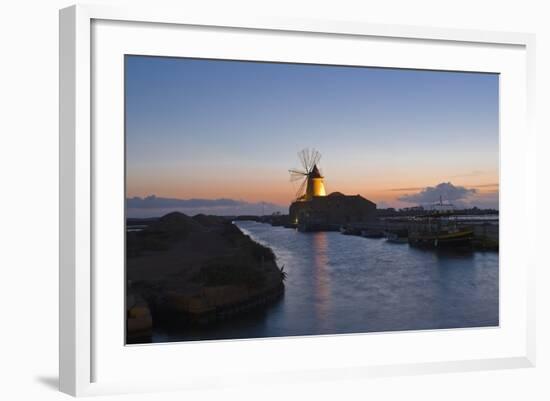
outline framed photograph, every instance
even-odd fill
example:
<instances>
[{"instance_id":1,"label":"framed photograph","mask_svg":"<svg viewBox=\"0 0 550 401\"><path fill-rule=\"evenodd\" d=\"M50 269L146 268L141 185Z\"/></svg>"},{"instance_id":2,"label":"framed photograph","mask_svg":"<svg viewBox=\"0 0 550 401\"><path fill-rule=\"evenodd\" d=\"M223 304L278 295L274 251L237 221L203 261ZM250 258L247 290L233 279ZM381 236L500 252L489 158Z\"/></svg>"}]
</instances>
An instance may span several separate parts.
<instances>
[{"instance_id":1,"label":"framed photograph","mask_svg":"<svg viewBox=\"0 0 550 401\"><path fill-rule=\"evenodd\" d=\"M531 124L534 78L534 37L528 34L374 25L368 23L259 18L253 20L96 6L74 6L60 11L60 389L74 395L198 388L253 382L313 380L534 366L534 255L526 232L534 232L534 135Z\"/></svg>"}]
</instances>

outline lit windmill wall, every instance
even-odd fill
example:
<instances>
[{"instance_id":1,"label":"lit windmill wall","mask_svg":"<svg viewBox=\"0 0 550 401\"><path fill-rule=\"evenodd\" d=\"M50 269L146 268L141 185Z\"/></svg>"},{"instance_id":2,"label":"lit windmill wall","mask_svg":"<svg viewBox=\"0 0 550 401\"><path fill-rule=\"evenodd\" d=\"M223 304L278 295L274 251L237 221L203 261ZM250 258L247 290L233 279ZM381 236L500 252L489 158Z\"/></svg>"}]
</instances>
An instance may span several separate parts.
<instances>
[{"instance_id":1,"label":"lit windmill wall","mask_svg":"<svg viewBox=\"0 0 550 401\"><path fill-rule=\"evenodd\" d=\"M326 196L326 193L324 183L324 177L320 173L316 165L315 164L311 172L308 176L307 181L307 186L305 196L305 200L311 200L315 196Z\"/></svg>"},{"instance_id":2,"label":"lit windmill wall","mask_svg":"<svg viewBox=\"0 0 550 401\"><path fill-rule=\"evenodd\" d=\"M304 149L297 154L304 170L296 169L289 170L291 177L291 182L302 181L296 193L296 201L311 201L315 197L319 197L326 196L326 192L324 184L324 178L321 174L318 168L318 164L321 158L321 154L314 149Z\"/></svg>"}]
</instances>

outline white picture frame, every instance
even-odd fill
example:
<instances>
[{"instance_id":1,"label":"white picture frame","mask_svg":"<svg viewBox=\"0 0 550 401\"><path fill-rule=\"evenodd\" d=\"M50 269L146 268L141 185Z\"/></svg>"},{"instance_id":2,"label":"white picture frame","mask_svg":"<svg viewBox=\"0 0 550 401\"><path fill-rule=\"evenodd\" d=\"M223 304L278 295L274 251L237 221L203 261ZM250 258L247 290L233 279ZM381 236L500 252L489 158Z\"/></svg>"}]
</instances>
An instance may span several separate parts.
<instances>
[{"instance_id":1,"label":"white picture frame","mask_svg":"<svg viewBox=\"0 0 550 401\"><path fill-rule=\"evenodd\" d=\"M157 9L79 5L60 10L60 390L73 395L85 395L140 391L159 391L169 389L201 388L228 384L223 367L209 375L198 368L183 380L175 376L147 380L111 375L104 380L96 362L99 353L107 351L103 337L97 335L96 325L110 326L95 306L94 292L104 279L94 271L101 258L93 241L101 227L102 212L95 194L102 183L97 174L98 153L106 150L105 145L95 141L92 127L102 115L94 112L92 77L98 65L94 57L106 41L93 41L94 24L103 21L113 24L117 22L151 24L159 27L158 35L171 34L166 29L181 27L198 27L216 30L216 35L226 35L224 28L237 32L316 36L360 39L367 38L458 46L457 51L461 48L510 48L520 70L525 72L526 80L517 79L513 83L526 95L514 100L521 106L517 116L508 124L520 130L517 139L507 135L501 149L501 166L503 185L500 199L522 210L515 216L506 216L508 223L500 225L511 242L513 235L508 228L520 225L534 233L535 207L527 207L527 200L535 198L535 136L532 126L535 38L531 34L368 24L360 22L299 20L280 18L239 19L213 15L189 15L182 12ZM410 374L535 366L534 283L535 258L531 257L518 258L519 253L534 255L527 242L520 242L517 250L501 253L516 264L522 275L514 278L519 293L508 300L505 306L518 300L517 316L521 322L510 323L511 336L492 352L473 354L463 358L420 360L412 355L402 363L382 358L371 363L361 362L361 354L330 363L343 341L356 346L366 346L368 342L381 342L392 334L381 334L374 336L335 336L310 338L300 343L299 348L312 355L320 349L326 349L328 361L323 365L296 364L296 368L285 370L283 361L276 370L281 380L325 380L331 378ZM236 345L226 342L209 342L185 348L188 355L213 352L227 352L228 356L243 352L275 356L281 346L291 347L293 339L243 341ZM459 337L474 344L478 335L490 340L497 330L506 331L508 327L504 324L498 329L478 334L475 330L431 332L434 337ZM134 362L144 354L157 361L175 349L177 344L129 349ZM256 365L253 370L242 369L246 378L260 383L266 379L266 372ZM423 64L424 68L445 69L444 63L435 65ZM119 42L113 35L111 51L121 51L116 46ZM417 341L404 335L391 341ZM500 72L498 63L505 63L502 58L491 71ZM228 376L232 382L239 382L238 377ZM504 351L513 341L514 347L508 352ZM117 369L117 360L108 360ZM148 36L154 44L155 33ZM108 28L100 35L111 34ZM115 28L125 30L131 27L123 26ZM118 185L116 180L108 185Z\"/></svg>"}]
</instances>

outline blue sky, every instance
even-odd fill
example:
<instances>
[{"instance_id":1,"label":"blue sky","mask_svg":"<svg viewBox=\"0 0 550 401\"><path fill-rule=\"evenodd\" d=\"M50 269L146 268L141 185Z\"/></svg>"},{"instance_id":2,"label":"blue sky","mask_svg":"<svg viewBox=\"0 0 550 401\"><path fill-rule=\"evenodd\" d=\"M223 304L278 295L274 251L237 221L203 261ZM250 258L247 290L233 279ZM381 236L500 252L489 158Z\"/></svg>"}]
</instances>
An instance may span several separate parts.
<instances>
[{"instance_id":1,"label":"blue sky","mask_svg":"<svg viewBox=\"0 0 550 401\"><path fill-rule=\"evenodd\" d=\"M464 202L495 207L498 194L498 75L490 74L251 62L132 56L126 56L126 87L127 195L143 197L151 195L178 199L201 198L207 199L230 198L254 203L263 201L283 205L291 202L295 190L288 179L288 168L300 166L295 153L306 147L314 147L324 154L320 164L329 190L362 195L382 205L405 206L402 188L416 188L407 195L446 181L467 188L480 188ZM488 194L489 185L496 185Z\"/></svg>"}]
</instances>

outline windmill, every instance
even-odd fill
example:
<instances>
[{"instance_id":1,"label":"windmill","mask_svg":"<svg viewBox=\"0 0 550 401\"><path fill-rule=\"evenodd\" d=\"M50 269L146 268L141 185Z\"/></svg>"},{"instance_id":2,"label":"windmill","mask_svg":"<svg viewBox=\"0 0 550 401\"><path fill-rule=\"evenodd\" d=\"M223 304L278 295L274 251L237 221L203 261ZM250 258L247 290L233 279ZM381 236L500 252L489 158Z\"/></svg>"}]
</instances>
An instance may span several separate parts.
<instances>
[{"instance_id":1,"label":"windmill","mask_svg":"<svg viewBox=\"0 0 550 401\"><path fill-rule=\"evenodd\" d=\"M296 193L296 201L310 201L315 196L326 196L326 193L324 185L324 178L321 174L317 166L321 158L321 153L314 149L308 149L306 148L298 153L298 157L302 165L303 170L297 169L289 169L291 182L302 181Z\"/></svg>"}]
</instances>

